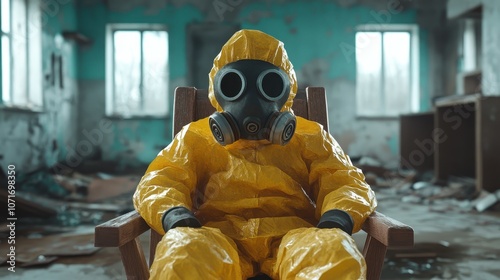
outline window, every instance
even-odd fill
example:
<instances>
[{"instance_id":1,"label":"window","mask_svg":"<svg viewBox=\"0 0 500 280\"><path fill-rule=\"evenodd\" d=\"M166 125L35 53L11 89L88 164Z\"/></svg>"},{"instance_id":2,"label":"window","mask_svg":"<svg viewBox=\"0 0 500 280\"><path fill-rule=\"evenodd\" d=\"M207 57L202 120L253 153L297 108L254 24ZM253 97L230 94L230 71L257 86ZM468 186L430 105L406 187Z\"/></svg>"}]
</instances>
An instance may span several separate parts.
<instances>
[{"instance_id":1,"label":"window","mask_svg":"<svg viewBox=\"0 0 500 280\"><path fill-rule=\"evenodd\" d=\"M108 116L130 117L139 116L151 116L160 117L168 115L168 34L164 25L122 24L113 24L107 26L107 45L106 88L106 112Z\"/></svg>"},{"instance_id":2,"label":"window","mask_svg":"<svg viewBox=\"0 0 500 280\"><path fill-rule=\"evenodd\" d=\"M476 19L465 19L462 26L463 30L463 35L461 44L459 44L459 50L458 52L461 69L462 72L466 72L475 71L481 69L481 28L481 21Z\"/></svg>"},{"instance_id":3,"label":"window","mask_svg":"<svg viewBox=\"0 0 500 280\"><path fill-rule=\"evenodd\" d=\"M356 103L358 116L373 117L392 117L404 113L415 112L419 111L418 76L418 36L417 27L412 25L362 25L356 33L356 67L357 71L356 82Z\"/></svg>"},{"instance_id":4,"label":"window","mask_svg":"<svg viewBox=\"0 0 500 280\"><path fill-rule=\"evenodd\" d=\"M41 41L41 14L39 1L19 0L1 0L1 54L2 92L0 100L5 106L12 106L29 109L40 109L43 103L42 94L42 63L41 50L42 46Z\"/></svg>"}]
</instances>

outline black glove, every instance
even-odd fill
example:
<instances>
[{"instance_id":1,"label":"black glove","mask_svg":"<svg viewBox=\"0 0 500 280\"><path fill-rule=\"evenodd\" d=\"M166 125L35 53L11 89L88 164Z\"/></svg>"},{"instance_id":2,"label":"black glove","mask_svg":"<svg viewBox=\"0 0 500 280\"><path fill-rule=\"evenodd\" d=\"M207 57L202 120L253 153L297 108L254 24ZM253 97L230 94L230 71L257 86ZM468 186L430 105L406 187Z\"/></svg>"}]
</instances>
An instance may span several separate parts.
<instances>
[{"instance_id":1,"label":"black glove","mask_svg":"<svg viewBox=\"0 0 500 280\"><path fill-rule=\"evenodd\" d=\"M171 229L177 227L183 227L200 228L201 224L199 221L190 210L181 206L173 207L166 211L162 217L162 222L163 228L166 232Z\"/></svg>"},{"instance_id":2,"label":"black glove","mask_svg":"<svg viewBox=\"0 0 500 280\"><path fill-rule=\"evenodd\" d=\"M353 227L354 223L352 218L347 212L337 209L333 209L335 210L330 210L326 212L322 215L318 224L316 228L338 228L342 230L352 236Z\"/></svg>"}]
</instances>

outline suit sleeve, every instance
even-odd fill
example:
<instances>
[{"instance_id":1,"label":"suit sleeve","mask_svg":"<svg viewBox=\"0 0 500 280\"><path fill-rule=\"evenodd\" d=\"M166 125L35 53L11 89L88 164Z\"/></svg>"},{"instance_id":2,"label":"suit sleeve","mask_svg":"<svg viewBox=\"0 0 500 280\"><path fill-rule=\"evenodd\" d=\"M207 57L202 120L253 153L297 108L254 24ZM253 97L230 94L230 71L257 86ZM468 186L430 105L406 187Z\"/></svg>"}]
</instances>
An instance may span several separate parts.
<instances>
[{"instance_id":1,"label":"suit sleeve","mask_svg":"<svg viewBox=\"0 0 500 280\"><path fill-rule=\"evenodd\" d=\"M316 203L316 218L318 219L326 212L332 210L341 210L347 212L351 217L353 221L353 232L359 231L364 221L375 209L377 204L374 192L366 182L362 171L356 167L352 165L351 161L331 135L324 131L320 125L316 128L312 129L311 133L307 135L303 142L305 146L303 154L304 160L309 166L309 181L311 188L312 196Z\"/></svg>"},{"instance_id":2,"label":"suit sleeve","mask_svg":"<svg viewBox=\"0 0 500 280\"><path fill-rule=\"evenodd\" d=\"M196 142L193 135L186 128L177 135L168 147L161 151L151 163L140 182L133 197L134 207L152 228L158 232L163 234L162 217L167 210L173 207L182 206L192 210L193 206L193 198L196 194L195 192L199 173L198 166L199 159L195 156L196 152L196 145L189 145L189 143Z\"/></svg>"}]
</instances>

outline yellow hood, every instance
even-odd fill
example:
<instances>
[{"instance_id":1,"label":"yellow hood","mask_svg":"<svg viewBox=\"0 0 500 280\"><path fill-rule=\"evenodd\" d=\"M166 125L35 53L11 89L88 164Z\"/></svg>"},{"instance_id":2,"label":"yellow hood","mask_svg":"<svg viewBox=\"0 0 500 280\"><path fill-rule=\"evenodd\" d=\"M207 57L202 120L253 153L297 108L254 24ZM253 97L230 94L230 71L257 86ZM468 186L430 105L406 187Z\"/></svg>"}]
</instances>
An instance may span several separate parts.
<instances>
[{"instance_id":1,"label":"yellow hood","mask_svg":"<svg viewBox=\"0 0 500 280\"><path fill-rule=\"evenodd\" d=\"M230 63L240 60L250 59L255 60L259 60L271 63L286 72L290 80L290 94L287 101L283 106L282 111L291 111L293 100L297 91L297 82L295 72L292 64L289 60L283 43L275 38L267 34L257 30L250 30L244 29L235 33L223 46L220 53L215 57L212 68L209 74L209 97L211 104L219 111L223 111L215 98L213 81L216 74L221 68Z\"/></svg>"}]
</instances>

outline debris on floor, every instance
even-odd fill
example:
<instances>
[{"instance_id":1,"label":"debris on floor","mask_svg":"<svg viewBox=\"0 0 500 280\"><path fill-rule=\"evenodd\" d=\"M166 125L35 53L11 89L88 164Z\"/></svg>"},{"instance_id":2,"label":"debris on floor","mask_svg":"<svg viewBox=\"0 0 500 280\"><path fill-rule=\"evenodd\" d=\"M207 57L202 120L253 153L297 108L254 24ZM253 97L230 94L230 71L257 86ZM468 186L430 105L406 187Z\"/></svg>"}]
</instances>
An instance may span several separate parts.
<instances>
[{"instance_id":1,"label":"debris on floor","mask_svg":"<svg viewBox=\"0 0 500 280\"><path fill-rule=\"evenodd\" d=\"M415 231L415 244L413 248L397 249L388 249L381 279L499 279L500 271L496 269L497 265L492 262L497 261L499 256L499 245L493 245L500 241L498 216L500 212L500 190L493 193L477 189L475 178L460 176L450 176L446 182L434 180L434 171L399 170L389 169L380 165L376 159L362 158L355 165L363 170L367 181L375 191L379 205L379 211L392 213L387 209L398 209L398 215L393 212L391 216L412 226ZM398 216L399 212L407 212L406 216ZM421 236L424 231L428 237ZM420 225L417 221L422 221Z\"/></svg>"},{"instance_id":2,"label":"debris on floor","mask_svg":"<svg viewBox=\"0 0 500 280\"><path fill-rule=\"evenodd\" d=\"M377 190L385 189L389 191L398 194L403 203L418 204L428 205L431 211L441 212L454 211L475 211L482 212L488 210L500 210L500 190L495 193L489 193L483 190L479 191L476 186L476 182L474 178L459 176L450 176L446 182L435 182L433 172L431 171L420 172L415 170L396 170L385 168L375 159L367 157L363 157L353 164L363 170L367 183ZM383 196L378 200L383 199Z\"/></svg>"},{"instance_id":3,"label":"debris on floor","mask_svg":"<svg viewBox=\"0 0 500 280\"><path fill-rule=\"evenodd\" d=\"M118 177L103 179L93 179L88 186L87 190L88 189L86 201L91 202L100 201L104 199L117 196L121 194L134 191L138 183L140 178L136 176L121 176L123 177Z\"/></svg>"},{"instance_id":4,"label":"debris on floor","mask_svg":"<svg viewBox=\"0 0 500 280\"><path fill-rule=\"evenodd\" d=\"M484 190L478 199L476 199L475 208L477 211L482 212L487 209L491 207L500 201L500 190L499 190L494 193L489 193L485 191Z\"/></svg>"},{"instance_id":5,"label":"debris on floor","mask_svg":"<svg viewBox=\"0 0 500 280\"><path fill-rule=\"evenodd\" d=\"M50 204L40 203L36 203L16 193L15 201L16 211L17 216L22 217L45 217L43 218L51 217L57 214L57 212ZM8 200L9 193L4 189L0 189L0 205L5 207L1 209L8 209L7 205L2 205L2 203L7 204ZM6 219L7 211L4 211L0 216Z\"/></svg>"},{"instance_id":6,"label":"debris on floor","mask_svg":"<svg viewBox=\"0 0 500 280\"><path fill-rule=\"evenodd\" d=\"M16 261L20 267L29 267L47 265L55 261L60 257L91 256L101 249L94 247L94 237L93 232L80 232L77 230L74 232L64 233L45 236L33 234L26 236L21 236L16 238ZM6 243L0 243L0 250L6 253L10 245ZM3 264L7 260L1 260Z\"/></svg>"},{"instance_id":7,"label":"debris on floor","mask_svg":"<svg viewBox=\"0 0 500 280\"><path fill-rule=\"evenodd\" d=\"M109 198L115 197L125 193L133 191L139 182L140 176L126 175L116 176L102 172L89 175L86 175L76 172L68 174L50 174L43 171L39 171L27 176L21 183L21 191L45 196L46 197L66 200L94 202Z\"/></svg>"},{"instance_id":8,"label":"debris on floor","mask_svg":"<svg viewBox=\"0 0 500 280\"><path fill-rule=\"evenodd\" d=\"M16 186L15 200L16 206L16 266L20 268L32 269L36 267L42 267L58 263L65 263L70 259L92 257L100 248L94 247L94 226L133 210L132 196L142 174L138 172L128 173L97 172L84 174L74 170L65 173L54 174L50 168L25 174L19 174ZM0 204L7 209L8 193L4 190L0 190ZM0 228L0 239L4 240L9 235L8 226ZM0 242L0 250L6 252L10 245L6 242ZM8 260L4 256L0 256L0 265L6 265ZM4 220L6 220L6 213L2 213Z\"/></svg>"},{"instance_id":9,"label":"debris on floor","mask_svg":"<svg viewBox=\"0 0 500 280\"><path fill-rule=\"evenodd\" d=\"M458 270L454 265L452 261L463 256L464 247L452 246L447 242L440 242L432 243L424 242L415 244L413 248L405 249L397 249L388 251L386 255L387 260L381 279L454 279L458 274Z\"/></svg>"}]
</instances>

